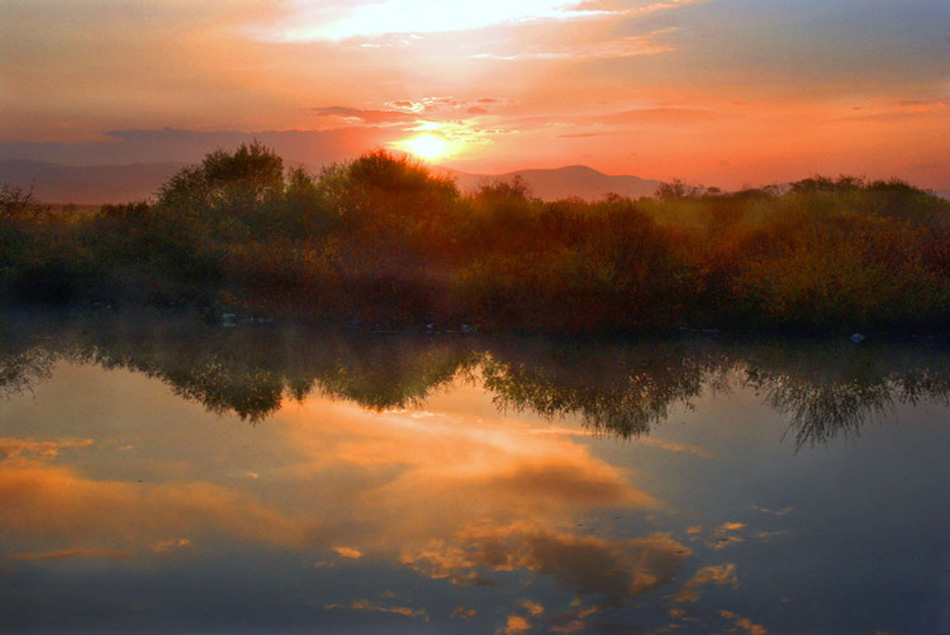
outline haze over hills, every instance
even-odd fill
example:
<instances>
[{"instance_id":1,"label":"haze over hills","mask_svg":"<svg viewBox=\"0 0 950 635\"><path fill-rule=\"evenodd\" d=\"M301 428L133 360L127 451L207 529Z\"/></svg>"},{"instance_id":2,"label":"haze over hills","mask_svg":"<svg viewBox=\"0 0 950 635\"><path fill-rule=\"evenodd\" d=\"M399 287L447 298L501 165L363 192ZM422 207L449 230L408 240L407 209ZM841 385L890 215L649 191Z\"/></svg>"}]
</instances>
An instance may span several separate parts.
<instances>
[{"instance_id":1,"label":"haze over hills","mask_svg":"<svg viewBox=\"0 0 950 635\"><path fill-rule=\"evenodd\" d=\"M464 192L474 191L480 186L500 181L511 181L519 176L528 187L532 196L547 200L553 200L574 197L590 200L602 199L608 194L613 193L632 198L653 195L661 182L628 175L607 175L586 166L575 165L556 169L536 169L522 170L499 175L472 174L457 172L450 172L455 178L459 189Z\"/></svg>"},{"instance_id":2,"label":"haze over hills","mask_svg":"<svg viewBox=\"0 0 950 635\"><path fill-rule=\"evenodd\" d=\"M55 204L90 204L123 203L143 200L153 196L168 179L186 164L173 162L153 163L137 163L125 165L100 165L88 166L66 165L27 160L0 160L0 183L6 183L32 192L35 198L43 202Z\"/></svg>"},{"instance_id":3,"label":"haze over hills","mask_svg":"<svg viewBox=\"0 0 950 635\"><path fill-rule=\"evenodd\" d=\"M92 205L141 201L153 197L167 180L188 163L178 162L160 162L107 165L68 165L30 160L0 160L0 182L32 191L35 198L46 203ZM607 175L586 166L575 165L554 169L530 169L494 175L466 173L444 168L432 168L435 174L444 173L454 179L461 192L470 193L485 185L501 181L509 182L519 176L527 186L531 196L547 200L577 197L591 201L599 200L612 193L631 198L653 195L661 182L628 175ZM950 198L950 190L941 190L934 193L944 198Z\"/></svg>"},{"instance_id":4,"label":"haze over hills","mask_svg":"<svg viewBox=\"0 0 950 635\"><path fill-rule=\"evenodd\" d=\"M39 201L56 204L89 204L122 203L147 199L155 195L161 186L176 172L187 164L171 162L118 165L65 165L28 160L2 160L0 164L0 182L30 190ZM518 175L528 187L531 196L547 200L553 200L574 196L590 200L600 199L612 192L633 198L652 195L661 182L632 176L609 176L585 166L571 166L557 169L535 169L518 171L499 175L475 174L446 170L463 193L473 192L480 186L500 181L511 181ZM437 174L441 170L434 167L433 172Z\"/></svg>"}]
</instances>

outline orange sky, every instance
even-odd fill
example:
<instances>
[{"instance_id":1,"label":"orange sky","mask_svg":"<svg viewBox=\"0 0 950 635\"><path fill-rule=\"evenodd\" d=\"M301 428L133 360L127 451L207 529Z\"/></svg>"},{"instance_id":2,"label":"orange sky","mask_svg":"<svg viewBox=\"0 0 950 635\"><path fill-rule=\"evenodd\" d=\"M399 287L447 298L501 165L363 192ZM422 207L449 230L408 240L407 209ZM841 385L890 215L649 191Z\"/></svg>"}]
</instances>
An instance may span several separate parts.
<instances>
[{"instance_id":1,"label":"orange sky","mask_svg":"<svg viewBox=\"0 0 950 635\"><path fill-rule=\"evenodd\" d=\"M160 160L190 161L243 135L265 137L288 160L321 164L378 147L414 150L406 141L426 132L433 161L469 172L502 172L516 169L585 164L605 172L729 187L843 173L879 178L901 177L923 187L950 188L950 65L950 6L943 0L483 0L472 3L448 3L435 0L225 0L218 2L87 0L7 0L0 10L0 159L28 158L67 163L113 163Z\"/></svg>"}]
</instances>

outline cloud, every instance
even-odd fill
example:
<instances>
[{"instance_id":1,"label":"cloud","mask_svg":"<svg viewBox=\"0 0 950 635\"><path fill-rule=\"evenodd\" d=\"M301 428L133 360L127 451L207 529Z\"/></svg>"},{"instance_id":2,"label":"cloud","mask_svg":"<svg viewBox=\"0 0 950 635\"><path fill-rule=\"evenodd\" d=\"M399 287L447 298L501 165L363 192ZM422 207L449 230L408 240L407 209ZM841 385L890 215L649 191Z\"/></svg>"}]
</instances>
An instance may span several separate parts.
<instances>
[{"instance_id":1,"label":"cloud","mask_svg":"<svg viewBox=\"0 0 950 635\"><path fill-rule=\"evenodd\" d=\"M736 627L743 630L750 635L767 635L768 629L761 625L753 623L752 621L746 618L742 618L730 611L722 610L719 614L726 619L733 620Z\"/></svg>"},{"instance_id":2,"label":"cloud","mask_svg":"<svg viewBox=\"0 0 950 635\"><path fill-rule=\"evenodd\" d=\"M614 540L516 524L508 527L477 527L464 532L453 546L434 542L418 550L404 553L400 561L430 578L464 580L482 568L498 572L524 570L550 576L565 590L584 595L595 595L603 604L613 604L653 590L673 579L679 564L691 551L665 533L634 540Z\"/></svg>"},{"instance_id":3,"label":"cloud","mask_svg":"<svg viewBox=\"0 0 950 635\"><path fill-rule=\"evenodd\" d=\"M557 46L531 45L519 48L518 52L477 53L471 56L475 59L482 59L506 61L532 60L567 61L604 60L640 56L651 56L675 50L672 46L661 42L662 38L674 31L673 29L666 29L645 35L634 35L581 45L573 44Z\"/></svg>"},{"instance_id":4,"label":"cloud","mask_svg":"<svg viewBox=\"0 0 950 635\"><path fill-rule=\"evenodd\" d=\"M788 507L778 510L766 509L768 508L755 507L756 511L767 514L778 516L783 516L787 515L793 511L793 507Z\"/></svg>"},{"instance_id":5,"label":"cloud","mask_svg":"<svg viewBox=\"0 0 950 635\"><path fill-rule=\"evenodd\" d=\"M579 6L565 7L563 2L556 0L522 0L516 3L503 0L487 0L476 3L447 3L436 0L382 0L368 4L323 6L319 3L298 4L293 15L255 31L260 38L280 42L340 41L344 40L377 38L392 35L411 35L473 31L501 25L543 21L569 22L593 19L612 12Z\"/></svg>"},{"instance_id":6,"label":"cloud","mask_svg":"<svg viewBox=\"0 0 950 635\"><path fill-rule=\"evenodd\" d=\"M741 522L727 522L722 525L715 531L720 532L726 532L737 531L742 529L746 527L746 524Z\"/></svg>"},{"instance_id":7,"label":"cloud","mask_svg":"<svg viewBox=\"0 0 950 635\"><path fill-rule=\"evenodd\" d=\"M107 553L115 551L152 551L155 544L161 547L184 546L176 540L169 542L168 535L192 534L226 536L269 544L302 545L309 528L244 494L207 483L198 482L151 485L92 480L71 469L29 459L17 458L0 463L0 514L7 548L53 545L52 553Z\"/></svg>"},{"instance_id":8,"label":"cloud","mask_svg":"<svg viewBox=\"0 0 950 635\"><path fill-rule=\"evenodd\" d=\"M124 559L133 554L129 551L75 548L43 553L25 553L9 556L11 560L20 561L53 561L77 558L110 559Z\"/></svg>"},{"instance_id":9,"label":"cloud","mask_svg":"<svg viewBox=\"0 0 950 635\"><path fill-rule=\"evenodd\" d=\"M497 630L496 633L507 635L514 635L518 633L524 633L531 630L531 626L529 621L525 617L516 615L511 615L507 617L505 626Z\"/></svg>"},{"instance_id":10,"label":"cloud","mask_svg":"<svg viewBox=\"0 0 950 635\"><path fill-rule=\"evenodd\" d=\"M339 555L344 558L349 559L358 559L362 558L364 554L360 550L347 547L334 547L333 550Z\"/></svg>"},{"instance_id":11,"label":"cloud","mask_svg":"<svg viewBox=\"0 0 950 635\"><path fill-rule=\"evenodd\" d=\"M462 605L460 605L455 608L450 617L452 618L465 619L469 619L475 616L478 612L474 609L469 609Z\"/></svg>"},{"instance_id":12,"label":"cloud","mask_svg":"<svg viewBox=\"0 0 950 635\"><path fill-rule=\"evenodd\" d=\"M333 117L368 124L380 124L403 123L415 118L400 110L363 110L355 108L333 106L312 108L311 112L319 117Z\"/></svg>"},{"instance_id":13,"label":"cloud","mask_svg":"<svg viewBox=\"0 0 950 635\"><path fill-rule=\"evenodd\" d=\"M519 604L528 614L534 617L539 617L544 614L545 610L541 604L527 600L522 600Z\"/></svg>"},{"instance_id":14,"label":"cloud","mask_svg":"<svg viewBox=\"0 0 950 635\"><path fill-rule=\"evenodd\" d=\"M585 11L609 12L639 15L674 9L693 4L705 3L712 0L661 0L657 1L629 0L585 0L576 5L576 10Z\"/></svg>"},{"instance_id":15,"label":"cloud","mask_svg":"<svg viewBox=\"0 0 950 635\"><path fill-rule=\"evenodd\" d=\"M644 437L638 438L638 444L643 445L653 446L669 452L690 454L698 457L709 458L713 455L706 449L696 445L674 442L657 437Z\"/></svg>"},{"instance_id":16,"label":"cloud","mask_svg":"<svg viewBox=\"0 0 950 635\"><path fill-rule=\"evenodd\" d=\"M333 603L324 606L327 610L344 609L359 611L381 613L394 614L412 618L426 617L428 612L424 609L415 609L403 606L385 606L373 603L365 599L362 599L354 601L348 605Z\"/></svg>"},{"instance_id":17,"label":"cloud","mask_svg":"<svg viewBox=\"0 0 950 635\"><path fill-rule=\"evenodd\" d=\"M692 603L698 601L702 594L702 587L713 584L719 586L730 585L733 589L737 588L739 583L735 572L736 568L734 564L726 564L724 565L703 567L683 586L675 598L675 602L688 602Z\"/></svg>"},{"instance_id":18,"label":"cloud","mask_svg":"<svg viewBox=\"0 0 950 635\"><path fill-rule=\"evenodd\" d=\"M0 438L0 458L11 458L26 455L32 455L48 459L57 457L63 448L78 448L87 447L93 444L93 439L48 441L40 441L10 438Z\"/></svg>"},{"instance_id":19,"label":"cloud","mask_svg":"<svg viewBox=\"0 0 950 635\"><path fill-rule=\"evenodd\" d=\"M659 107L630 110L601 116L592 118L603 123L624 125L629 124L646 123L650 124L665 123L679 124L684 122L703 121L717 117L717 113L709 109L678 107Z\"/></svg>"},{"instance_id":20,"label":"cloud","mask_svg":"<svg viewBox=\"0 0 950 635\"><path fill-rule=\"evenodd\" d=\"M178 539L166 540L162 540L152 547L152 551L156 553L168 553L192 548L194 545L192 541L188 539L180 538Z\"/></svg>"}]
</instances>

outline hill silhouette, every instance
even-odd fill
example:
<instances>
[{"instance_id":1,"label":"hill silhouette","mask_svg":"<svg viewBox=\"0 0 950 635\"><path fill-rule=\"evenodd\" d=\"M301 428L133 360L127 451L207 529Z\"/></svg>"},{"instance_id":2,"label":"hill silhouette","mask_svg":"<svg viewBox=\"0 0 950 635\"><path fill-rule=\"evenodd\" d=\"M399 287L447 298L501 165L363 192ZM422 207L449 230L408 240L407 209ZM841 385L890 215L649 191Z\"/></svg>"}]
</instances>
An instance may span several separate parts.
<instances>
[{"instance_id":1,"label":"hill silhouette","mask_svg":"<svg viewBox=\"0 0 950 635\"><path fill-rule=\"evenodd\" d=\"M180 162L138 163L119 165L76 166L29 160L1 160L0 165L0 182L31 190L38 200L55 204L114 204L146 199L154 195L169 178L187 164ZM586 200L598 200L611 193L632 198L652 195L661 182L632 176L610 176L585 166L576 165L555 169L532 169L500 174L474 174L445 169L455 181L462 192L472 192L482 185L513 180L518 175L528 186L532 196L545 200L554 200L577 196Z\"/></svg>"},{"instance_id":2,"label":"hill silhouette","mask_svg":"<svg viewBox=\"0 0 950 635\"><path fill-rule=\"evenodd\" d=\"M576 197L588 200L599 200L612 193L631 198L653 195L661 182L628 175L607 175L584 165L575 165L554 169L535 169L521 170L499 175L473 174L458 172L450 172L462 192L472 192L482 185L503 181L510 181L517 177L521 178L528 187L532 195L543 200L553 200Z\"/></svg>"},{"instance_id":3,"label":"hill silhouette","mask_svg":"<svg viewBox=\"0 0 950 635\"><path fill-rule=\"evenodd\" d=\"M86 166L66 165L28 160L2 160L0 164L0 183L6 183L33 192L34 197L44 202L54 204L115 204L147 199L156 193L162 184L186 164L177 162L141 163L122 165L102 165Z\"/></svg>"}]
</instances>

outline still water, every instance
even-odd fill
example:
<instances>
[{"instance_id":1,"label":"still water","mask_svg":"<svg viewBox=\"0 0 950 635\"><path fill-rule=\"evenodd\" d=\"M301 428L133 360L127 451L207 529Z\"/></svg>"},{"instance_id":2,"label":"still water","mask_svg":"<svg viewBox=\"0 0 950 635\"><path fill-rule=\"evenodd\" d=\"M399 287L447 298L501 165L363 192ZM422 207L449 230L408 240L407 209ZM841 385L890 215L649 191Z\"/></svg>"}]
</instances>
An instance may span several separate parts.
<instances>
[{"instance_id":1,"label":"still water","mask_svg":"<svg viewBox=\"0 0 950 635\"><path fill-rule=\"evenodd\" d=\"M950 632L950 558L947 540L950 422L950 354L939 341L731 341L691 336L663 342L580 342L442 335L424 337L335 333L240 323L231 329L182 318L15 314L4 318L0 331L0 632L400 633L939 633Z\"/></svg>"}]
</instances>

